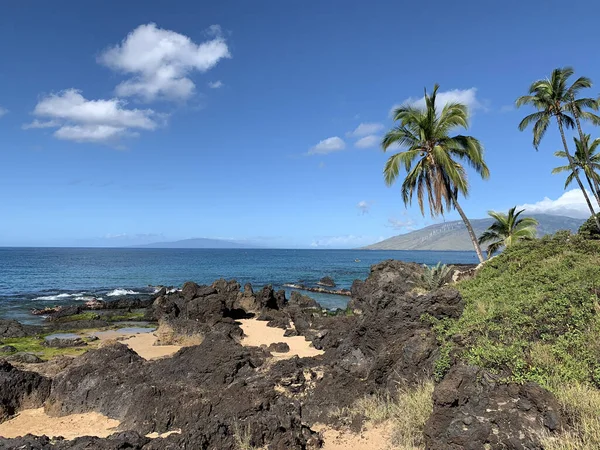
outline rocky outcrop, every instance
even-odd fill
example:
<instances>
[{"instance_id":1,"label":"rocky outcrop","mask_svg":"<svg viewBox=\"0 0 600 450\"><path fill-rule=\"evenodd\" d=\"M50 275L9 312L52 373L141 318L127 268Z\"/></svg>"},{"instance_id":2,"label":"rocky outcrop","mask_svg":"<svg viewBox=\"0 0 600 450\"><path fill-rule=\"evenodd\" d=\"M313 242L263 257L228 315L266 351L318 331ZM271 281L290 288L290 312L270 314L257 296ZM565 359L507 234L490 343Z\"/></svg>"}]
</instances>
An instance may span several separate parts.
<instances>
[{"instance_id":1,"label":"rocky outcrop","mask_svg":"<svg viewBox=\"0 0 600 450\"><path fill-rule=\"evenodd\" d=\"M6 361L0 361L0 422L9 418L22 409L40 407L49 395L51 384L51 380L36 373L24 371L16 368Z\"/></svg>"},{"instance_id":2,"label":"rocky outcrop","mask_svg":"<svg viewBox=\"0 0 600 450\"><path fill-rule=\"evenodd\" d=\"M8 320L0 319L0 338L14 338L27 336L28 334L27 328L17 321L15 320Z\"/></svg>"},{"instance_id":3,"label":"rocky outcrop","mask_svg":"<svg viewBox=\"0 0 600 450\"><path fill-rule=\"evenodd\" d=\"M316 448L320 441L316 433L303 423L300 402L283 396L274 388L284 375L275 369L263 373L260 369L268 355L264 350L245 348L233 340L211 332L200 345L183 349L172 357L148 363L121 343L86 353L54 379L52 393L47 403L48 414L60 415L90 411L97 411L122 422L121 429L134 430L142 434L156 431L163 432L180 428L183 434L169 437L175 448L204 448L235 449L235 435L242 430L248 434L253 445L260 447L269 443L271 448L290 449Z\"/></svg>"},{"instance_id":4,"label":"rocky outcrop","mask_svg":"<svg viewBox=\"0 0 600 450\"><path fill-rule=\"evenodd\" d=\"M159 439L154 442L149 438L142 436L137 433L130 431L113 434L106 438L100 438L87 436L77 438L73 440L67 440L52 438L45 436L37 436L27 435L23 437L12 439L6 439L0 442L0 450L12 450L16 449L39 450L81 450L85 449L104 450L119 450L123 449L138 450L156 450L160 449L169 450L175 450L175 447L170 447Z\"/></svg>"},{"instance_id":5,"label":"rocky outcrop","mask_svg":"<svg viewBox=\"0 0 600 450\"><path fill-rule=\"evenodd\" d=\"M322 286L329 287L335 287L336 285L335 281L330 277L328 276L324 276L326 277L321 278L319 282L317 284Z\"/></svg>"},{"instance_id":6,"label":"rocky outcrop","mask_svg":"<svg viewBox=\"0 0 600 450\"><path fill-rule=\"evenodd\" d=\"M477 450L485 448L515 450L525 450L542 449L539 440L540 434L559 431L563 425L558 403L552 394L535 383L515 384L504 384L499 382L498 378L477 367L467 366L455 366L436 387L433 394L434 409L424 429L427 450Z\"/></svg>"}]
</instances>

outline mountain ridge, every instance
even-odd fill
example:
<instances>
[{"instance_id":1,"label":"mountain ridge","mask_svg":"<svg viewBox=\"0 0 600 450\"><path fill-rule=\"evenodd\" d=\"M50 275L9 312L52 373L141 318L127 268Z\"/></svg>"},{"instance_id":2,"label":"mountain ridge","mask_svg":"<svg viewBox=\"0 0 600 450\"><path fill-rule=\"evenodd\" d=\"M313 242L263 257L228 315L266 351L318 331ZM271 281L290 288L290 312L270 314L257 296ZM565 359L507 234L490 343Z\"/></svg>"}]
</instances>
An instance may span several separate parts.
<instances>
[{"instance_id":1,"label":"mountain ridge","mask_svg":"<svg viewBox=\"0 0 600 450\"><path fill-rule=\"evenodd\" d=\"M433 225L417 230L395 236L361 248L367 250L412 250L463 251L473 250L473 246L462 220L457 220ZM538 220L538 237L554 233L559 230L564 229L576 232L585 220L562 216L543 214L529 214L528 217L532 217ZM475 232L479 236L493 223L494 219L490 218L470 220Z\"/></svg>"}]
</instances>

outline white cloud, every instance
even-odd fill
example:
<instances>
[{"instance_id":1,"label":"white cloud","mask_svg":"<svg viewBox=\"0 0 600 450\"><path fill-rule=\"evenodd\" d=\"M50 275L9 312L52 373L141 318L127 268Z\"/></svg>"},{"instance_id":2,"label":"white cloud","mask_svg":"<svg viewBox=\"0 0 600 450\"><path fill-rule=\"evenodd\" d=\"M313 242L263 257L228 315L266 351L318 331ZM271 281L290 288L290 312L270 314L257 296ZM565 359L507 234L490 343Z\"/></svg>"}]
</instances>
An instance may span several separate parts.
<instances>
[{"instance_id":1,"label":"white cloud","mask_svg":"<svg viewBox=\"0 0 600 450\"><path fill-rule=\"evenodd\" d=\"M363 215L368 213L369 212L372 205L371 202L369 202L364 200L359 202L358 203L356 206L361 214Z\"/></svg>"},{"instance_id":2,"label":"white cloud","mask_svg":"<svg viewBox=\"0 0 600 450\"><path fill-rule=\"evenodd\" d=\"M477 88L473 87L473 88L463 90L459 89L455 89L447 91L438 91L436 101L438 112L448 103L456 102L466 104L469 108L471 112L478 109L485 109L485 106L476 98ZM418 99L411 97L400 104L396 104L392 108L389 114L393 116L394 110L400 106L405 105L410 105L419 108L425 108L425 98L423 97Z\"/></svg>"},{"instance_id":3,"label":"white cloud","mask_svg":"<svg viewBox=\"0 0 600 450\"><path fill-rule=\"evenodd\" d=\"M525 204L518 206L518 209L525 209L527 214L538 213L557 215L562 215L577 218L588 218L591 214L580 189L573 189L566 192L554 201L546 196L543 200L530 204ZM588 193L590 200L598 213L598 206L594 199L593 195Z\"/></svg>"},{"instance_id":4,"label":"white cloud","mask_svg":"<svg viewBox=\"0 0 600 450\"><path fill-rule=\"evenodd\" d=\"M8 113L9 112L8 109L4 108L0 106L0 117L1 117Z\"/></svg>"},{"instance_id":5,"label":"white cloud","mask_svg":"<svg viewBox=\"0 0 600 450\"><path fill-rule=\"evenodd\" d=\"M323 140L309 150L308 154L311 155L321 154L326 154L337 151L343 150L345 147L345 143L339 136L335 136Z\"/></svg>"},{"instance_id":6,"label":"white cloud","mask_svg":"<svg viewBox=\"0 0 600 450\"><path fill-rule=\"evenodd\" d=\"M45 122L35 119L32 123L23 125L23 129L54 127L59 128L53 133L56 138L81 142L104 142L115 141L123 137L137 136L137 130L155 130L166 117L149 109L125 109L126 103L118 99L100 100L86 100L79 90L69 89L56 94L51 94L40 100L33 111L34 116L45 118Z\"/></svg>"},{"instance_id":7,"label":"white cloud","mask_svg":"<svg viewBox=\"0 0 600 450\"><path fill-rule=\"evenodd\" d=\"M223 85L223 83L219 80L214 82L209 82L208 84L209 88L213 89L217 89L222 87Z\"/></svg>"},{"instance_id":8,"label":"white cloud","mask_svg":"<svg viewBox=\"0 0 600 450\"><path fill-rule=\"evenodd\" d=\"M369 135L362 138L355 142L355 147L360 148L372 148L377 146L380 142L380 137L379 137L375 135Z\"/></svg>"},{"instance_id":9,"label":"white cloud","mask_svg":"<svg viewBox=\"0 0 600 450\"><path fill-rule=\"evenodd\" d=\"M344 235L340 236L327 236L315 238L309 246L313 248L355 248L364 246L379 242L386 238L382 236L377 237L358 235Z\"/></svg>"},{"instance_id":10,"label":"white cloud","mask_svg":"<svg viewBox=\"0 0 600 450\"><path fill-rule=\"evenodd\" d=\"M136 28L119 44L103 52L98 58L99 62L116 71L133 75L130 79L124 81L116 87L116 95L121 96L135 96L147 102L160 98L171 100L185 100L194 94L195 84L189 77L192 71L206 72L216 65L221 59L231 57L228 47L218 25L212 25L206 33L213 39L197 44L188 37L170 30L158 28L153 22Z\"/></svg>"},{"instance_id":11,"label":"white cloud","mask_svg":"<svg viewBox=\"0 0 600 450\"><path fill-rule=\"evenodd\" d=\"M380 131L384 128L384 125L379 123L360 123L356 129L352 131L347 133L347 137L361 137L374 134Z\"/></svg>"},{"instance_id":12,"label":"white cloud","mask_svg":"<svg viewBox=\"0 0 600 450\"><path fill-rule=\"evenodd\" d=\"M22 129L27 130L27 129L46 128L51 128L58 127L61 125L61 121L53 120L41 121L37 119L34 120L34 121L28 124L26 124L22 125Z\"/></svg>"}]
</instances>

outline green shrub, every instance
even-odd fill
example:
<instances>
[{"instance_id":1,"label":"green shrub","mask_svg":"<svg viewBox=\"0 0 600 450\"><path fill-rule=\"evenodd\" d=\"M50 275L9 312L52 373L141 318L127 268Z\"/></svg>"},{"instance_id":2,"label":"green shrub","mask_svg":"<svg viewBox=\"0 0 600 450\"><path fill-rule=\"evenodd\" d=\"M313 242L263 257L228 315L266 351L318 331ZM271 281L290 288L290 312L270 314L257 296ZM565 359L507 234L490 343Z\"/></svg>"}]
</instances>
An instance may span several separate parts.
<instances>
[{"instance_id":1,"label":"green shrub","mask_svg":"<svg viewBox=\"0 0 600 450\"><path fill-rule=\"evenodd\" d=\"M500 374L512 382L535 381L548 387L558 382L577 382L600 386L600 321L599 317L600 269L600 241L587 240L579 235L571 235L567 232L560 232L555 235L520 243L505 250L502 254L486 263L475 278L461 282L457 286L465 301L465 309L460 319L439 321L433 325L443 346L440 359L436 365L436 376L440 377L449 367L450 355Z\"/></svg>"},{"instance_id":2,"label":"green shrub","mask_svg":"<svg viewBox=\"0 0 600 450\"><path fill-rule=\"evenodd\" d=\"M597 226L593 216L590 216L583 225L582 225L577 233L587 239L600 240L600 231ZM595 216L600 219L600 213Z\"/></svg>"},{"instance_id":3,"label":"green shrub","mask_svg":"<svg viewBox=\"0 0 600 450\"><path fill-rule=\"evenodd\" d=\"M423 265L424 269L421 279L425 288L429 290L434 290L442 286L450 281L451 277L451 267L448 266L439 262L434 266Z\"/></svg>"}]
</instances>

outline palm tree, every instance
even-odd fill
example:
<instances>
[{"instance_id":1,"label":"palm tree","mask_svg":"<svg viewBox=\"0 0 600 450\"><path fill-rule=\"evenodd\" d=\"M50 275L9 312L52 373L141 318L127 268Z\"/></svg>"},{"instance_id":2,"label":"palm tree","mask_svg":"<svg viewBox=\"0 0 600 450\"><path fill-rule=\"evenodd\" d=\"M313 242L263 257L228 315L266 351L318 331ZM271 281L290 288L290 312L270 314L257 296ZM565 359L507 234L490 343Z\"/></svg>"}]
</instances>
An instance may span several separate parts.
<instances>
[{"instance_id":1,"label":"palm tree","mask_svg":"<svg viewBox=\"0 0 600 450\"><path fill-rule=\"evenodd\" d=\"M479 237L479 244L489 243L487 250L488 258L490 257L502 247L508 247L517 242L524 239L533 239L536 235L538 221L532 218L519 218L519 216L524 210L516 211L516 206L508 210L508 214L501 213L489 210L488 215L496 221Z\"/></svg>"},{"instance_id":2,"label":"palm tree","mask_svg":"<svg viewBox=\"0 0 600 450\"><path fill-rule=\"evenodd\" d=\"M577 172L583 172L591 192L595 195L596 200L600 205L600 154L596 154L600 142L600 138L596 138L590 145L590 135L585 133L583 141L574 138L576 149L573 159L575 163ZM552 172L554 174L565 172L570 172L565 183L565 189L571 184L575 176L570 165L556 167ZM564 158L566 155L564 151L556 151L555 156Z\"/></svg>"},{"instance_id":3,"label":"palm tree","mask_svg":"<svg viewBox=\"0 0 600 450\"><path fill-rule=\"evenodd\" d=\"M394 121L400 122L386 134L382 141L383 150L387 151L391 146L399 146L406 149L391 156L385 164L384 173L385 182L389 186L395 182L399 175L400 167L404 168L407 174L402 184L402 195L405 205L411 204L415 191L422 215L424 215L424 199L428 202L431 215L436 216L453 207L457 210L466 226L479 260L484 261L483 255L472 226L458 202L458 193L466 197L469 187L465 169L458 160L466 162L484 179L489 177L489 171L483 159L483 147L478 140L470 136L458 135L450 137L449 133L456 128L461 127L466 129L468 125L468 108L464 104L452 102L445 105L439 114L436 105L436 97L439 87L436 83L430 96L425 89L425 108L408 105L401 106L394 111Z\"/></svg>"},{"instance_id":4,"label":"palm tree","mask_svg":"<svg viewBox=\"0 0 600 450\"><path fill-rule=\"evenodd\" d=\"M574 128L575 122L570 113L575 113L579 117L600 123L600 117L584 110L584 108L598 109L598 102L590 98L576 99L576 94L583 88L588 86L588 80L582 77L576 80L572 85L568 87L568 79L574 72L571 67L554 69L549 79L538 80L531 84L528 95L519 97L516 101L516 106L520 107L527 104L534 106L538 111L527 116L520 122L519 128L522 132L531 124L533 124L533 144L537 151L541 141L547 130L552 118L556 120L563 143L564 150L575 178L583 194L592 215L596 217L593 206L576 170L576 165L569 151L565 135L565 128ZM600 222L596 218L597 225L600 231Z\"/></svg>"}]
</instances>

